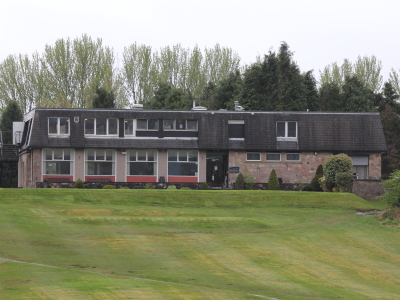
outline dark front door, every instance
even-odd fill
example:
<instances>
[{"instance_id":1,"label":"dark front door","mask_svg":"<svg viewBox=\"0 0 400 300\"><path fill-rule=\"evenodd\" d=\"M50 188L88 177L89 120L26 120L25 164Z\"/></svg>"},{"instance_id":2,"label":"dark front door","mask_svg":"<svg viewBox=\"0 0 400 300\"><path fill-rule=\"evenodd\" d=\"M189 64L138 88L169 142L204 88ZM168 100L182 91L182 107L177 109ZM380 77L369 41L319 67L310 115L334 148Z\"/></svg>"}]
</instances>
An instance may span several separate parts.
<instances>
[{"instance_id":1,"label":"dark front door","mask_svg":"<svg viewBox=\"0 0 400 300\"><path fill-rule=\"evenodd\" d=\"M207 154L207 170L206 179L208 183L211 183L217 185L222 185L227 182L227 175L228 167L227 169L228 161L228 155L226 154L221 154L215 155L211 153L212 154Z\"/></svg>"}]
</instances>

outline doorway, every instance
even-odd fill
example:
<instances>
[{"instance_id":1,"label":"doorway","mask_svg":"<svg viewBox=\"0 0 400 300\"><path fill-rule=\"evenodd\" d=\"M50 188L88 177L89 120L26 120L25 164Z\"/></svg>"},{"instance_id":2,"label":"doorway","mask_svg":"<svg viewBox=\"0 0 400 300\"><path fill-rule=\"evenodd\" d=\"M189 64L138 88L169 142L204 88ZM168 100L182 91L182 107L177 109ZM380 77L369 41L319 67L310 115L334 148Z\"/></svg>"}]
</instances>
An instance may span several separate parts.
<instances>
[{"instance_id":1,"label":"doorway","mask_svg":"<svg viewBox=\"0 0 400 300\"><path fill-rule=\"evenodd\" d=\"M207 153L207 167L206 178L207 182L213 186L220 186L222 187L227 186L228 178L227 179L228 163L228 153L220 151L213 152L209 151Z\"/></svg>"}]
</instances>

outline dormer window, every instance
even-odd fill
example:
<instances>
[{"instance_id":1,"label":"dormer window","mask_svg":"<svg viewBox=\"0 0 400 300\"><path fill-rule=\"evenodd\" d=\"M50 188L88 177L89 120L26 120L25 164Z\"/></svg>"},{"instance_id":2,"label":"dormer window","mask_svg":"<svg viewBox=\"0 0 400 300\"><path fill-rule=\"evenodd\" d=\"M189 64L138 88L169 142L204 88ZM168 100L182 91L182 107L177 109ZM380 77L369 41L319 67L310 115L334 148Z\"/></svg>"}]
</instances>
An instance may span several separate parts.
<instances>
[{"instance_id":1,"label":"dormer window","mask_svg":"<svg viewBox=\"0 0 400 300\"><path fill-rule=\"evenodd\" d=\"M297 122L293 121L280 121L278 122L277 123L277 138L290 139L297 139Z\"/></svg>"},{"instance_id":2,"label":"dormer window","mask_svg":"<svg viewBox=\"0 0 400 300\"><path fill-rule=\"evenodd\" d=\"M69 135L69 127L70 119L65 117L52 117L48 118L48 134L51 135Z\"/></svg>"},{"instance_id":3,"label":"dormer window","mask_svg":"<svg viewBox=\"0 0 400 300\"><path fill-rule=\"evenodd\" d=\"M245 125L244 120L228 120L228 131L229 139L233 140L237 139L239 140L243 140L245 137Z\"/></svg>"},{"instance_id":4,"label":"dormer window","mask_svg":"<svg viewBox=\"0 0 400 300\"><path fill-rule=\"evenodd\" d=\"M118 135L118 119L114 119L96 118L98 119L90 118L86 119L85 120L85 135Z\"/></svg>"}]
</instances>

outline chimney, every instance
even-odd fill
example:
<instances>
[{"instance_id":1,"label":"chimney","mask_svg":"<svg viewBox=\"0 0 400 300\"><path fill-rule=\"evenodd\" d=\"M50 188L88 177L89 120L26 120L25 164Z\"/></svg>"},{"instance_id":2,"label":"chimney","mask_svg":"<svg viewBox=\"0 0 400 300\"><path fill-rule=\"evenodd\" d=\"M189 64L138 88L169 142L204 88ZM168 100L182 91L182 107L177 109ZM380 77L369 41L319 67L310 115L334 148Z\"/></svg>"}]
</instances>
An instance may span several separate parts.
<instances>
[{"instance_id":1,"label":"chimney","mask_svg":"<svg viewBox=\"0 0 400 300\"><path fill-rule=\"evenodd\" d=\"M234 101L235 108L235 112L236 111L240 110L238 109L239 103L239 101Z\"/></svg>"}]
</instances>

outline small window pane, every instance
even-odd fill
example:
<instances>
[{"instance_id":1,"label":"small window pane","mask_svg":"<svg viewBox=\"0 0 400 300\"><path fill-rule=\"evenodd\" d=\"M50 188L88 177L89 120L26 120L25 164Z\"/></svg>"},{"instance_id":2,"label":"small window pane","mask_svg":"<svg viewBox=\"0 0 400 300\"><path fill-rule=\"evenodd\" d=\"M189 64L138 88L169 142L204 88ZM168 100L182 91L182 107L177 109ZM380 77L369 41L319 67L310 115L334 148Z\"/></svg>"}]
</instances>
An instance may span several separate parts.
<instances>
[{"instance_id":1,"label":"small window pane","mask_svg":"<svg viewBox=\"0 0 400 300\"><path fill-rule=\"evenodd\" d=\"M49 134L57 134L58 118L49 118Z\"/></svg>"},{"instance_id":2,"label":"small window pane","mask_svg":"<svg viewBox=\"0 0 400 300\"><path fill-rule=\"evenodd\" d=\"M169 130L173 130L174 128L174 120L164 120L164 129Z\"/></svg>"},{"instance_id":3,"label":"small window pane","mask_svg":"<svg viewBox=\"0 0 400 300\"><path fill-rule=\"evenodd\" d=\"M287 154L286 155L286 160L289 161L300 161L300 154L296 153L289 153Z\"/></svg>"},{"instance_id":4,"label":"small window pane","mask_svg":"<svg viewBox=\"0 0 400 300\"><path fill-rule=\"evenodd\" d=\"M58 133L63 134L69 134L69 118L60 118L60 132Z\"/></svg>"},{"instance_id":5,"label":"small window pane","mask_svg":"<svg viewBox=\"0 0 400 300\"><path fill-rule=\"evenodd\" d=\"M53 155L52 157L53 151L50 149L46 149L46 160L53 160Z\"/></svg>"},{"instance_id":6,"label":"small window pane","mask_svg":"<svg viewBox=\"0 0 400 300\"><path fill-rule=\"evenodd\" d=\"M198 161L198 152L196 151L189 151L189 161Z\"/></svg>"},{"instance_id":7,"label":"small window pane","mask_svg":"<svg viewBox=\"0 0 400 300\"><path fill-rule=\"evenodd\" d=\"M136 150L130 150L129 153L129 161L136 161Z\"/></svg>"},{"instance_id":8,"label":"small window pane","mask_svg":"<svg viewBox=\"0 0 400 300\"><path fill-rule=\"evenodd\" d=\"M146 150L139 150L137 151L138 155L137 160L140 161L146 161Z\"/></svg>"},{"instance_id":9,"label":"small window pane","mask_svg":"<svg viewBox=\"0 0 400 300\"><path fill-rule=\"evenodd\" d=\"M197 120L187 120L187 129L190 130L197 130Z\"/></svg>"},{"instance_id":10,"label":"small window pane","mask_svg":"<svg viewBox=\"0 0 400 300\"><path fill-rule=\"evenodd\" d=\"M85 119L85 134L94 134L94 119Z\"/></svg>"},{"instance_id":11,"label":"small window pane","mask_svg":"<svg viewBox=\"0 0 400 300\"><path fill-rule=\"evenodd\" d=\"M61 149L54 149L54 160L63 160L63 150Z\"/></svg>"},{"instance_id":12,"label":"small window pane","mask_svg":"<svg viewBox=\"0 0 400 300\"><path fill-rule=\"evenodd\" d=\"M285 122L277 122L277 137L285 137Z\"/></svg>"},{"instance_id":13,"label":"small window pane","mask_svg":"<svg viewBox=\"0 0 400 300\"><path fill-rule=\"evenodd\" d=\"M111 161L113 160L113 150L106 150L106 160Z\"/></svg>"},{"instance_id":14,"label":"small window pane","mask_svg":"<svg viewBox=\"0 0 400 300\"><path fill-rule=\"evenodd\" d=\"M113 135L119 134L118 133L118 120L116 119L108 119L108 134Z\"/></svg>"},{"instance_id":15,"label":"small window pane","mask_svg":"<svg viewBox=\"0 0 400 300\"><path fill-rule=\"evenodd\" d=\"M180 119L176 120L176 129L179 130L185 130L186 128L186 120L178 120Z\"/></svg>"},{"instance_id":16,"label":"small window pane","mask_svg":"<svg viewBox=\"0 0 400 300\"><path fill-rule=\"evenodd\" d=\"M94 150L87 150L87 160L94 160L94 156L95 152Z\"/></svg>"},{"instance_id":17,"label":"small window pane","mask_svg":"<svg viewBox=\"0 0 400 300\"><path fill-rule=\"evenodd\" d=\"M247 160L250 161L258 161L262 160L260 158L260 153L247 153Z\"/></svg>"},{"instance_id":18,"label":"small window pane","mask_svg":"<svg viewBox=\"0 0 400 300\"><path fill-rule=\"evenodd\" d=\"M172 150L168 151L168 161L177 161L177 151L175 150Z\"/></svg>"},{"instance_id":19,"label":"small window pane","mask_svg":"<svg viewBox=\"0 0 400 300\"><path fill-rule=\"evenodd\" d=\"M153 150L148 150L147 152L148 156L147 160L150 161L156 161L155 151Z\"/></svg>"},{"instance_id":20,"label":"small window pane","mask_svg":"<svg viewBox=\"0 0 400 300\"><path fill-rule=\"evenodd\" d=\"M267 153L266 156L266 160L269 161L280 161L281 159L280 154L278 153Z\"/></svg>"},{"instance_id":21,"label":"small window pane","mask_svg":"<svg viewBox=\"0 0 400 300\"><path fill-rule=\"evenodd\" d=\"M296 122L288 122L288 137L296 137Z\"/></svg>"},{"instance_id":22,"label":"small window pane","mask_svg":"<svg viewBox=\"0 0 400 300\"><path fill-rule=\"evenodd\" d=\"M137 129L142 130L147 130L147 119L138 119L137 122Z\"/></svg>"},{"instance_id":23,"label":"small window pane","mask_svg":"<svg viewBox=\"0 0 400 300\"><path fill-rule=\"evenodd\" d=\"M70 156L70 150L69 149L65 149L64 152L64 160L70 160L71 159Z\"/></svg>"},{"instance_id":24,"label":"small window pane","mask_svg":"<svg viewBox=\"0 0 400 300\"><path fill-rule=\"evenodd\" d=\"M125 125L125 135L133 135L133 119L128 119L127 120L126 119L124 123Z\"/></svg>"},{"instance_id":25,"label":"small window pane","mask_svg":"<svg viewBox=\"0 0 400 300\"><path fill-rule=\"evenodd\" d=\"M96 150L96 160L105 160L105 158L104 154L105 154L103 150Z\"/></svg>"},{"instance_id":26,"label":"small window pane","mask_svg":"<svg viewBox=\"0 0 400 300\"><path fill-rule=\"evenodd\" d=\"M158 120L156 119L149 119L148 122L148 129L151 130L158 130Z\"/></svg>"},{"instance_id":27,"label":"small window pane","mask_svg":"<svg viewBox=\"0 0 400 300\"><path fill-rule=\"evenodd\" d=\"M179 151L179 159L177 160L182 161L186 161L188 160L187 155L187 151Z\"/></svg>"},{"instance_id":28,"label":"small window pane","mask_svg":"<svg viewBox=\"0 0 400 300\"><path fill-rule=\"evenodd\" d=\"M107 119L96 119L96 135L106 135L106 129Z\"/></svg>"}]
</instances>

